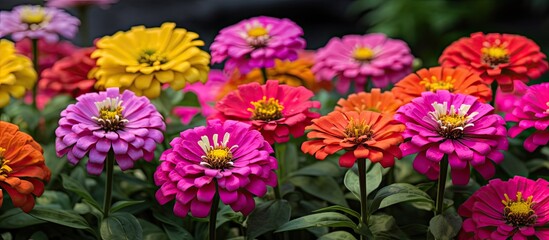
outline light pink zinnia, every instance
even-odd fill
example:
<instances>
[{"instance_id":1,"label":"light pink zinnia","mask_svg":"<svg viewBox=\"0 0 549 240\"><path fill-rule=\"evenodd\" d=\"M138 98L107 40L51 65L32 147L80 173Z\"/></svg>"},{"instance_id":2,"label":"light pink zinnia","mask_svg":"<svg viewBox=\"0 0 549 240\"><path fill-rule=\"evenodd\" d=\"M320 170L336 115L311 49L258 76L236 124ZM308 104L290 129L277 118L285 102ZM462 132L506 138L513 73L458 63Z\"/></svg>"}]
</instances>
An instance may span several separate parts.
<instances>
[{"instance_id":1,"label":"light pink zinnia","mask_svg":"<svg viewBox=\"0 0 549 240\"><path fill-rule=\"evenodd\" d=\"M78 30L80 22L78 19L59 9L48 7L43 7L36 5L24 5L15 7L14 7L12 11L0 11L0 37L4 37L11 34L11 36L14 41L18 41L24 38L37 39L43 39L48 42L57 42L59 38L58 34L68 38L73 38Z\"/></svg>"},{"instance_id":2,"label":"light pink zinnia","mask_svg":"<svg viewBox=\"0 0 549 240\"><path fill-rule=\"evenodd\" d=\"M448 155L448 161L451 168L452 182L456 185L466 185L470 180L470 165L475 169L486 179L491 178L495 173L495 168L492 162L501 163L504 157L500 150L506 150L508 146L506 134L505 122L501 116L493 113L493 107L488 104L481 103L476 97L462 94L452 94L445 90L439 90L435 93L431 92L423 92L421 97L416 98L399 109L395 115L395 119L405 124L406 129L403 135L408 141L400 145L404 157L417 152L413 165L415 170L433 180L438 179L440 162L444 155Z\"/></svg>"},{"instance_id":3,"label":"light pink zinnia","mask_svg":"<svg viewBox=\"0 0 549 240\"><path fill-rule=\"evenodd\" d=\"M306 44L304 38L300 38L303 34L303 29L289 19L280 19L264 16L260 16L241 21L234 25L222 29L215 39L210 48L212 56L212 63L219 63L227 59L225 66L226 72L231 72L237 67L242 74L245 74L254 68L269 68L275 66L275 59L286 60L295 60L298 56L298 51L303 50Z\"/></svg>"},{"instance_id":4,"label":"light pink zinnia","mask_svg":"<svg viewBox=\"0 0 549 240\"><path fill-rule=\"evenodd\" d=\"M98 5L104 8L109 6L111 4L118 2L118 0L47 0L46 5L46 6L50 7L63 8L77 7L81 6Z\"/></svg>"},{"instance_id":5,"label":"light pink zinnia","mask_svg":"<svg viewBox=\"0 0 549 240\"><path fill-rule=\"evenodd\" d=\"M213 107L218 94L222 89L224 85L228 80L228 79L221 70L214 69L210 71L208 75L208 79L206 83L196 82L196 83L187 85L183 90L183 92L191 92L197 95L198 100L200 104L200 108L196 107L180 106L174 107L173 113L181 118L181 122L184 124L188 124L196 114L200 112L205 118L211 115L216 111Z\"/></svg>"},{"instance_id":6,"label":"light pink zinnia","mask_svg":"<svg viewBox=\"0 0 549 240\"><path fill-rule=\"evenodd\" d=\"M380 88L384 88L391 83L395 83L412 71L413 57L407 44L400 40L387 38L384 34L374 33L376 34L358 35L348 35L341 38L332 38L326 46L317 51L315 64L312 69L318 80L325 81L330 81L337 77L337 82L336 87L337 91L343 94L349 90L351 82L354 82L355 92L363 91L369 79L373 82L373 86Z\"/></svg>"},{"instance_id":7,"label":"light pink zinnia","mask_svg":"<svg viewBox=\"0 0 549 240\"><path fill-rule=\"evenodd\" d=\"M150 162L154 157L154 153L157 144L162 142L164 138L165 124L161 115L146 97L139 97L129 90L119 93L119 88L109 88L104 92L84 94L77 98L77 103L69 105L66 109L62 111L59 126L56 130L56 150L58 158L67 155L69 163L75 165L88 154L87 170L90 174L97 175L101 174L108 151L113 151L116 161L122 170L131 169L136 161L142 158Z\"/></svg>"},{"instance_id":8,"label":"light pink zinnia","mask_svg":"<svg viewBox=\"0 0 549 240\"><path fill-rule=\"evenodd\" d=\"M513 110L515 102L519 101L526 92L528 87L524 82L516 80L518 81L514 81L514 90L511 92L503 92L499 86L495 95L495 107L496 111L500 112L509 113Z\"/></svg>"},{"instance_id":9,"label":"light pink zinnia","mask_svg":"<svg viewBox=\"0 0 549 240\"><path fill-rule=\"evenodd\" d=\"M173 148L166 150L160 157L161 163L154 175L155 184L161 188L156 192L156 198L161 205L175 199L174 214L179 217L185 217L190 211L194 217L204 217L208 216L217 189L221 201L225 204L230 205L233 210L248 215L255 207L254 195L261 197L266 194L267 186L276 186L277 182L276 174L277 162L271 155L274 151L257 130L251 130L248 124L235 121L227 121L223 123L218 120L208 121L208 126L202 126L182 132L180 136L172 140L170 144Z\"/></svg>"},{"instance_id":10,"label":"light pink zinnia","mask_svg":"<svg viewBox=\"0 0 549 240\"><path fill-rule=\"evenodd\" d=\"M519 123L509 129L509 136L514 138L528 128L535 128L536 131L526 138L524 142L524 148L532 153L537 147L547 145L549 141L549 83L542 83L540 84L530 86L520 100L515 102L514 107L511 113L506 115L505 118L508 121L516 122Z\"/></svg>"},{"instance_id":11,"label":"light pink zinnia","mask_svg":"<svg viewBox=\"0 0 549 240\"><path fill-rule=\"evenodd\" d=\"M309 111L313 108L320 108L320 102L310 100L314 93L302 86L296 87L285 85L279 85L279 81L269 80L264 86L256 82L239 86L238 89L230 93L217 103L215 107L218 112L209 117L213 119L230 120L235 120L251 124L253 128L259 130L267 142L271 144L275 142L282 143L289 141L290 134L297 138L303 135L305 127L311 124L311 120L320 117L319 113Z\"/></svg>"},{"instance_id":12,"label":"light pink zinnia","mask_svg":"<svg viewBox=\"0 0 549 240\"><path fill-rule=\"evenodd\" d=\"M549 228L546 227L549 223L549 182L543 179L539 179L536 181L520 176L515 176L514 178L504 181L497 179L492 180L486 185L477 190L473 195L460 206L458 213L465 218L460 235L458 239L463 240L469 239L478 240L489 239L493 240L520 239L541 239L539 240L549 239Z\"/></svg>"}]
</instances>

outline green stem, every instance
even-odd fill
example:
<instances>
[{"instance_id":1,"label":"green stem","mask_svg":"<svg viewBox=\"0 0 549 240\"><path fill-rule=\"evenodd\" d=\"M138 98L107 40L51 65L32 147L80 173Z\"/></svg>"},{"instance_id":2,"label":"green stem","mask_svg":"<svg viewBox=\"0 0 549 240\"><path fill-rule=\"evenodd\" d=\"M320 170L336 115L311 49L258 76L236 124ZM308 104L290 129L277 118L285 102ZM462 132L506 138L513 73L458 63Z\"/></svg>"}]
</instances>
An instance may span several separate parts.
<instances>
[{"instance_id":1,"label":"green stem","mask_svg":"<svg viewBox=\"0 0 549 240\"><path fill-rule=\"evenodd\" d=\"M33 93L33 100L32 104L34 108L37 108L37 94L40 77L39 61L39 59L38 39L31 39L32 45L32 60L33 66L37 74L37 80L33 88L32 95Z\"/></svg>"},{"instance_id":2,"label":"green stem","mask_svg":"<svg viewBox=\"0 0 549 240\"><path fill-rule=\"evenodd\" d=\"M82 5L84 6L79 6L77 9L79 13L81 23L80 26L80 39L82 47L88 46L90 37L89 29L88 12L88 6L86 5Z\"/></svg>"},{"instance_id":3,"label":"green stem","mask_svg":"<svg viewBox=\"0 0 549 240\"><path fill-rule=\"evenodd\" d=\"M284 174L284 167L285 161L284 163L285 145L283 144L273 144L272 147L275 153L275 158L277 159L278 163L278 170L276 171L277 175L277 179L278 183L277 184L273 189L275 194L275 198L278 200L282 200L282 197L279 186L284 181L282 181Z\"/></svg>"},{"instance_id":4,"label":"green stem","mask_svg":"<svg viewBox=\"0 0 549 240\"><path fill-rule=\"evenodd\" d=\"M210 214L209 225L209 240L215 240L216 238L216 227L217 215L219 204L220 198L218 192L218 187L217 182L214 178L214 182L216 190L211 208Z\"/></svg>"},{"instance_id":5,"label":"green stem","mask_svg":"<svg viewBox=\"0 0 549 240\"><path fill-rule=\"evenodd\" d=\"M262 67L261 70L262 75L265 83L267 82L268 78L267 71L265 67Z\"/></svg>"},{"instance_id":6,"label":"green stem","mask_svg":"<svg viewBox=\"0 0 549 240\"><path fill-rule=\"evenodd\" d=\"M446 182L448 166L448 156L444 155L441 162L440 163L440 169L438 183L437 191L436 204L436 215L439 215L443 213L444 209L444 194Z\"/></svg>"},{"instance_id":7,"label":"green stem","mask_svg":"<svg viewBox=\"0 0 549 240\"><path fill-rule=\"evenodd\" d=\"M105 187L104 204L103 206L104 218L107 218L110 212L112 197L113 179L114 163L115 159L114 152L110 151L108 154L106 165L106 178Z\"/></svg>"},{"instance_id":8,"label":"green stem","mask_svg":"<svg viewBox=\"0 0 549 240\"><path fill-rule=\"evenodd\" d=\"M361 222L366 226L368 226L368 214L367 201L366 172L367 172L366 165L366 159L357 159L358 163L359 177L360 195L361 213ZM366 236L361 235L361 239L366 239Z\"/></svg>"}]
</instances>

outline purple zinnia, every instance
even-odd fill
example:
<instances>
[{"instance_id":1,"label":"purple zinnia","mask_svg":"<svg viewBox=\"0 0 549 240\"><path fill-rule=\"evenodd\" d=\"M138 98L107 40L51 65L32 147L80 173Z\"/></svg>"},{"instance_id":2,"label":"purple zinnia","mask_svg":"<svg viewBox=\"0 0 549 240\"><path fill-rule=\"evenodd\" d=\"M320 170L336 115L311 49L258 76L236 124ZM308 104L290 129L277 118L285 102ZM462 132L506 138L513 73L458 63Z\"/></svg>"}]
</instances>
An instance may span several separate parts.
<instances>
[{"instance_id":1,"label":"purple zinnia","mask_svg":"<svg viewBox=\"0 0 549 240\"><path fill-rule=\"evenodd\" d=\"M288 19L279 19L270 17L260 16L245 20L233 25L222 29L210 47L212 56L212 63L218 63L228 59L225 65L225 70L230 73L237 67L243 75L255 68L267 68L274 67L275 63L275 59L286 60L293 60L297 59L299 51L304 49L306 43L302 37L304 31L295 23Z\"/></svg>"},{"instance_id":2,"label":"purple zinnia","mask_svg":"<svg viewBox=\"0 0 549 240\"><path fill-rule=\"evenodd\" d=\"M74 37L78 29L80 22L78 19L59 9L48 7L43 7L36 5L24 5L15 7L12 11L4 11L0 12L0 37L4 37L11 34L14 41L18 41L24 38L37 39L43 39L49 42L57 42L60 34L68 39Z\"/></svg>"},{"instance_id":3,"label":"purple zinnia","mask_svg":"<svg viewBox=\"0 0 549 240\"><path fill-rule=\"evenodd\" d=\"M404 41L388 38L384 34L376 33L375 34L359 35L347 35L340 39L336 37L331 39L326 46L318 50L316 56L315 63L312 69L318 79L322 81L330 81L336 77L338 80L336 86L338 92L342 93L346 93L349 89L351 82L354 81L355 89L356 92L363 91L369 79L372 81L374 87L383 88L401 79L412 71L413 56L408 46Z\"/></svg>"},{"instance_id":4,"label":"purple zinnia","mask_svg":"<svg viewBox=\"0 0 549 240\"><path fill-rule=\"evenodd\" d=\"M155 182L160 188L155 195L160 204L165 204L175 198L174 212L176 216L185 217L190 211L194 217L205 217L209 214L213 199L217 189L221 201L225 204L230 205L233 210L248 215L255 207L253 196L264 196L267 190L266 186L276 186L277 180L275 169L277 169L277 160L271 156L273 149L264 139L259 131L250 129L250 125L241 122L229 120L223 123L218 120L210 120L207 126L202 126L184 131L170 143L173 148L166 150L160 158L161 162L154 175Z\"/></svg>"},{"instance_id":5,"label":"purple zinnia","mask_svg":"<svg viewBox=\"0 0 549 240\"><path fill-rule=\"evenodd\" d=\"M121 95L118 88L109 88L105 91L85 94L78 97L76 104L69 105L61 114L59 126L56 130L56 146L57 156L61 157L66 154L69 162L75 165L88 154L87 170L90 174L99 175L102 171L106 157L109 151L113 151L116 161L122 170L126 170L132 168L136 160L143 158L148 161L154 159L154 153L157 143L164 141L163 132L165 128L165 124L161 115L146 97L139 97L127 89Z\"/></svg>"},{"instance_id":6,"label":"purple zinnia","mask_svg":"<svg viewBox=\"0 0 549 240\"><path fill-rule=\"evenodd\" d=\"M495 173L495 168L492 162L501 163L504 157L500 150L506 150L508 146L506 135L505 122L501 116L493 113L493 107L488 104L481 103L476 97L462 94L453 94L445 90L439 90L435 93L431 92L423 92L421 97L416 98L399 109L395 115L395 119L405 124L407 128L403 134L404 138L410 140L400 145L404 156L417 153L413 165L418 172L424 174L431 180L438 179L440 162L444 155L448 155L448 161L451 168L452 182L456 185L465 185L469 182L470 174L470 165L474 168L486 179L491 178Z\"/></svg>"}]
</instances>

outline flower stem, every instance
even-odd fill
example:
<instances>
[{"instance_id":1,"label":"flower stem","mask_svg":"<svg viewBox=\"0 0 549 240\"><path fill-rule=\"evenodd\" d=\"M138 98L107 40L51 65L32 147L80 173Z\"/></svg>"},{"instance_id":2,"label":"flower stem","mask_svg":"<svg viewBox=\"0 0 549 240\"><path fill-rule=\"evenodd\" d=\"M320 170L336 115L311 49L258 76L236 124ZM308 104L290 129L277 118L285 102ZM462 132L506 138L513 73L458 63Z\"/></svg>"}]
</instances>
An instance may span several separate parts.
<instances>
[{"instance_id":1,"label":"flower stem","mask_svg":"<svg viewBox=\"0 0 549 240\"><path fill-rule=\"evenodd\" d=\"M76 9L78 10L81 22L80 29L81 46L84 47L88 45L89 43L89 34L90 36L89 30L88 11L88 6L86 5L82 5L84 6L80 6Z\"/></svg>"},{"instance_id":2,"label":"flower stem","mask_svg":"<svg viewBox=\"0 0 549 240\"><path fill-rule=\"evenodd\" d=\"M361 215L361 223L365 225L366 227L368 224L368 214L367 201L366 172L367 172L366 165L366 159L358 159L357 158L359 174L358 172L359 178L360 193ZM361 234L361 239L366 239L366 237L362 235Z\"/></svg>"},{"instance_id":3,"label":"flower stem","mask_svg":"<svg viewBox=\"0 0 549 240\"><path fill-rule=\"evenodd\" d=\"M216 227L217 215L219 204L220 198L218 193L218 189L217 180L214 179L215 189L216 187L216 192L214 196L213 201L210 212L209 225L209 240L215 240L216 238Z\"/></svg>"},{"instance_id":4,"label":"flower stem","mask_svg":"<svg viewBox=\"0 0 549 240\"><path fill-rule=\"evenodd\" d=\"M32 61L35 72L36 70L37 76L37 80L33 88L32 94L33 98L32 106L37 109L37 94L40 77L39 61L38 60L39 56L38 43L38 39L31 39L32 45Z\"/></svg>"},{"instance_id":5,"label":"flower stem","mask_svg":"<svg viewBox=\"0 0 549 240\"><path fill-rule=\"evenodd\" d=\"M277 175L277 184L273 189L275 194L275 198L278 200L282 200L282 197L279 186L282 181L284 172L284 166L285 162L284 158L285 152L285 145L281 144L282 145L274 144L273 143L272 147L275 153L275 158L277 159L278 163L278 170L276 171Z\"/></svg>"},{"instance_id":6,"label":"flower stem","mask_svg":"<svg viewBox=\"0 0 549 240\"><path fill-rule=\"evenodd\" d=\"M113 151L109 151L107 158L106 167L106 178L105 187L104 204L103 206L104 218L107 218L110 213L111 204L112 198L113 176L114 166L115 157Z\"/></svg>"},{"instance_id":7,"label":"flower stem","mask_svg":"<svg viewBox=\"0 0 549 240\"><path fill-rule=\"evenodd\" d=\"M265 67L263 67L262 66L261 71L264 81L264 83L266 83L268 79L267 71Z\"/></svg>"},{"instance_id":8,"label":"flower stem","mask_svg":"<svg viewBox=\"0 0 549 240\"><path fill-rule=\"evenodd\" d=\"M492 96L492 100L491 102L493 107L495 108L496 104L495 102L498 86L497 82L494 80L495 81L491 84Z\"/></svg>"},{"instance_id":9,"label":"flower stem","mask_svg":"<svg viewBox=\"0 0 549 240\"><path fill-rule=\"evenodd\" d=\"M444 155L441 162L440 163L440 171L439 173L438 184L436 202L436 215L439 215L443 213L444 207L444 203L443 205L444 199L444 194L446 182L448 166L448 156Z\"/></svg>"}]
</instances>

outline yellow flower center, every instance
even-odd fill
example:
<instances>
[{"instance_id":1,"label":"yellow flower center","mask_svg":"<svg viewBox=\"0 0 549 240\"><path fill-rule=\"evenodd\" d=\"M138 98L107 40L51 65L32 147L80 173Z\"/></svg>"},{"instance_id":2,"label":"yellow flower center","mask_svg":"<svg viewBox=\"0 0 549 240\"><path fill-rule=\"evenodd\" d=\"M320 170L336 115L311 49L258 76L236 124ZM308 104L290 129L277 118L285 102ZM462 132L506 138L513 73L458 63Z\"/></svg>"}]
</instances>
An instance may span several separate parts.
<instances>
[{"instance_id":1,"label":"yellow flower center","mask_svg":"<svg viewBox=\"0 0 549 240\"><path fill-rule=\"evenodd\" d=\"M218 141L219 134L214 134L212 137L213 143L213 147L210 143L210 139L206 136L202 136L198 143L200 147L201 147L205 154L201 156L203 161L199 165L205 166L209 168L222 170L233 166L233 159L232 150L238 147L236 144L231 147L227 147L227 144L230 138L230 134L225 132L223 140L220 144Z\"/></svg>"},{"instance_id":2,"label":"yellow flower center","mask_svg":"<svg viewBox=\"0 0 549 240\"><path fill-rule=\"evenodd\" d=\"M121 106L122 102L118 97L115 98L107 98L100 102L95 103L98 110L99 116L97 117L92 117L102 128L103 130L108 131L115 131L120 129L129 121L122 116L123 107Z\"/></svg>"},{"instance_id":3,"label":"yellow flower center","mask_svg":"<svg viewBox=\"0 0 549 240\"><path fill-rule=\"evenodd\" d=\"M363 62L369 61L373 59L375 55L374 51L371 49L367 47L358 47L360 48L356 48L353 53L353 58L358 61Z\"/></svg>"},{"instance_id":4,"label":"yellow flower center","mask_svg":"<svg viewBox=\"0 0 549 240\"><path fill-rule=\"evenodd\" d=\"M421 85L424 85L426 90L430 91L435 92L438 90L444 90L453 91L454 89L454 85L452 84L456 81L450 76L448 76L444 79L439 79L435 76L433 76L429 79L430 78L423 78L420 82Z\"/></svg>"},{"instance_id":5,"label":"yellow flower center","mask_svg":"<svg viewBox=\"0 0 549 240\"><path fill-rule=\"evenodd\" d=\"M261 100L251 102L255 109L249 108L247 110L253 113L252 120L262 120L267 121L276 120L282 118L282 110L285 108L279 103L278 99L271 98L267 99L265 95Z\"/></svg>"},{"instance_id":6,"label":"yellow flower center","mask_svg":"<svg viewBox=\"0 0 549 240\"><path fill-rule=\"evenodd\" d=\"M464 129L468 127L474 126L474 124L469 122L479 113L477 112L473 112L469 115L468 112L471 106L472 105L462 104L459 109L456 109L454 105L451 105L449 110L446 101L442 104L435 102L432 105L435 111L429 112L430 117L439 124L438 133L442 136L449 139L456 139L461 138L464 134Z\"/></svg>"},{"instance_id":7,"label":"yellow flower center","mask_svg":"<svg viewBox=\"0 0 549 240\"><path fill-rule=\"evenodd\" d=\"M4 155L6 151L7 150L1 147L0 148L0 175L6 177L7 177L9 173L13 170L8 164L10 161L4 158Z\"/></svg>"},{"instance_id":8,"label":"yellow flower center","mask_svg":"<svg viewBox=\"0 0 549 240\"><path fill-rule=\"evenodd\" d=\"M502 200L502 202L505 206L504 211L504 217L508 224L511 224L516 227L519 227L532 225L536 222L537 216L532 209L533 204L533 196L529 196L527 199L523 199L522 192L517 192L516 196L516 200L511 200L507 194L504 194L505 200Z\"/></svg>"},{"instance_id":9,"label":"yellow flower center","mask_svg":"<svg viewBox=\"0 0 549 240\"><path fill-rule=\"evenodd\" d=\"M138 62L143 65L150 66L157 66L163 64L167 62L167 58L162 54L161 53L157 53L156 50L148 49L144 50L143 50L138 59Z\"/></svg>"},{"instance_id":10,"label":"yellow flower center","mask_svg":"<svg viewBox=\"0 0 549 240\"><path fill-rule=\"evenodd\" d=\"M367 125L364 120L360 121L356 121L355 119L351 118L347 126L344 131L345 138L345 142L346 141L357 143L360 143L371 139L373 135L373 133L371 130L371 126Z\"/></svg>"},{"instance_id":11,"label":"yellow flower center","mask_svg":"<svg viewBox=\"0 0 549 240\"><path fill-rule=\"evenodd\" d=\"M46 19L46 14L43 8L38 6L34 6L30 7L24 7L22 10L20 15L21 21L27 24L39 24L45 21Z\"/></svg>"},{"instance_id":12,"label":"yellow flower center","mask_svg":"<svg viewBox=\"0 0 549 240\"><path fill-rule=\"evenodd\" d=\"M265 47L267 44L270 38L269 32L272 27L271 25L263 25L262 23L255 21L245 26L245 30L240 33L241 37L245 39L250 46L254 48L258 48Z\"/></svg>"},{"instance_id":13,"label":"yellow flower center","mask_svg":"<svg viewBox=\"0 0 549 240\"><path fill-rule=\"evenodd\" d=\"M495 67L500 64L509 63L509 57L510 59L507 48L498 44L499 45L495 46L485 47L481 49L482 56L481 58L483 63L484 63L492 67Z\"/></svg>"},{"instance_id":14,"label":"yellow flower center","mask_svg":"<svg viewBox=\"0 0 549 240\"><path fill-rule=\"evenodd\" d=\"M253 37L260 37L268 35L268 30L262 26L255 26L247 31L248 36Z\"/></svg>"}]
</instances>

